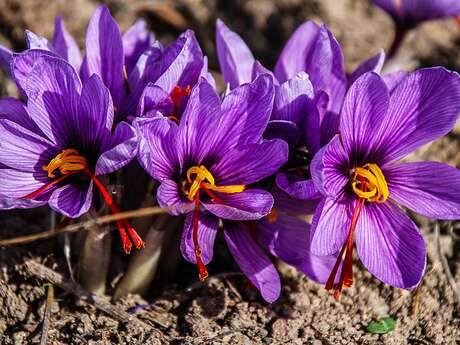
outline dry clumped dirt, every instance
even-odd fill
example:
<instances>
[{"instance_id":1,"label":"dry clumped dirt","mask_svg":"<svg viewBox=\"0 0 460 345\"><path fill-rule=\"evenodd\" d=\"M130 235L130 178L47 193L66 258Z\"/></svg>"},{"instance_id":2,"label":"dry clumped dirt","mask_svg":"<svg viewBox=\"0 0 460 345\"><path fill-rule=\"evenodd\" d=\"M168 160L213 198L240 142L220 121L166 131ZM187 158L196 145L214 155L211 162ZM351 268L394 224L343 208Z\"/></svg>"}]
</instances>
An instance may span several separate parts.
<instances>
[{"instance_id":1,"label":"dry clumped dirt","mask_svg":"<svg viewBox=\"0 0 460 345\"><path fill-rule=\"evenodd\" d=\"M57 287L51 308L48 344L377 344L458 344L460 340L460 310L446 273L448 267L456 283L460 285L460 222L434 222L412 215L423 231L428 247L427 270L421 285L414 291L393 289L376 280L356 261L354 271L355 285L343 293L340 302L336 302L325 290L286 265L278 263L284 283L281 298L274 304L266 304L240 273L223 244L210 268L211 276L204 284L197 283L195 268L182 261L160 273L146 296L133 295L111 302L118 310L129 312L149 326L147 331L135 323L112 316ZM124 30L139 17L145 18L159 39L167 43L188 26L195 29L204 50L209 57L211 69L217 70L213 40L215 18L219 17L243 36L256 55L266 66L272 67L282 46L296 26L308 19L326 22L343 46L347 71L351 71L362 60L389 46L393 33L391 21L379 10L370 6L366 0L324 0L320 1L280 0L219 1L215 0L143 1L105 1ZM39 344L46 301L45 282L27 270L26 260L38 262L70 279L63 253L63 237L57 237L25 245L0 248L0 344ZM82 46L88 18L97 5L97 1L81 0L67 1L1 0L0 5L0 42L18 51L25 47L23 32L25 28L47 37L52 37L54 15L62 14L68 27ZM398 67L443 65L454 70L460 70L460 30L451 20L425 24L409 36L398 59ZM0 238L9 238L50 228L50 213L45 207L33 210L0 212ZM438 160L460 167L460 133L455 131L448 136L422 148L410 158ZM384 335L371 334L365 330L368 323L388 315L396 319L396 329ZM0 92L3 97L16 93L14 85L2 75L0 79ZM112 269L107 294L111 294L120 268ZM127 263L129 257L119 253L116 262ZM447 259L447 265L442 265L442 255ZM439 225L439 233L433 230Z\"/></svg>"}]
</instances>

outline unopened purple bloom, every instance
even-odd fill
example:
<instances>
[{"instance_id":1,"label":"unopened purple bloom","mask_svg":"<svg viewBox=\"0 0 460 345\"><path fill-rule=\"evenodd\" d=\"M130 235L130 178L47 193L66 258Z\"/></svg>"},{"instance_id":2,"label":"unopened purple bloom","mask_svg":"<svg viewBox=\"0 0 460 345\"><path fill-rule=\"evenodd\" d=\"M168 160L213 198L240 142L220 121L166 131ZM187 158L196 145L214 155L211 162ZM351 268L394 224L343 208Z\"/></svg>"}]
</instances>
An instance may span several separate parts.
<instances>
[{"instance_id":1,"label":"unopened purple bloom","mask_svg":"<svg viewBox=\"0 0 460 345\"><path fill-rule=\"evenodd\" d=\"M386 11L390 15L391 15L397 24L408 29L412 28L424 21L443 18L452 17L460 15L460 2L456 0L376 0L372 0L373 3Z\"/></svg>"},{"instance_id":2,"label":"unopened purple bloom","mask_svg":"<svg viewBox=\"0 0 460 345\"><path fill-rule=\"evenodd\" d=\"M18 206L25 206L22 200L31 200L30 208L47 202L51 208L70 218L76 218L88 211L92 203L93 184L99 189L103 197L114 213L119 212L99 179L104 175L114 172L130 162L137 153L137 138L132 128L127 123L121 123L113 129L114 114L112 101L108 90L104 85L98 75L94 75L82 83L73 67L62 59L44 53L38 57L39 50L31 50L15 57L12 62L12 75L27 97L26 106L15 100L5 99L0 102L0 134L2 138L0 145L0 195L5 198L4 206L9 208L10 200L18 200ZM126 241L126 229L139 247L143 244L126 221L119 221L119 230ZM124 241L125 250L129 251L131 243ZM28 74L22 73L27 69Z\"/></svg>"},{"instance_id":3,"label":"unopened purple bloom","mask_svg":"<svg viewBox=\"0 0 460 345\"><path fill-rule=\"evenodd\" d=\"M383 64L384 54L379 54L365 62L347 79L344 71L342 50L336 39L325 25L319 26L315 22L309 21L300 26L293 34L285 46L279 58L274 71L275 97L273 111L265 134L267 138L281 138L289 143L290 147L289 161L276 178L277 186L296 199L319 199L321 195L311 179L309 168L311 157L336 134L339 122L338 117L348 85L364 73L370 71L380 72ZM258 62L242 39L228 28L222 21L218 20L216 26L216 44L219 61L224 79L231 89L237 86L250 81L261 73L271 73Z\"/></svg>"},{"instance_id":4,"label":"unopened purple bloom","mask_svg":"<svg viewBox=\"0 0 460 345\"><path fill-rule=\"evenodd\" d=\"M457 74L441 68L427 68L408 74L391 93L382 78L374 73L368 73L359 78L351 87L347 94L341 115L340 132L328 145L317 153L312 163L312 177L324 196L314 216L312 224L311 251L318 255L329 255L340 251L339 258L326 285L328 289L334 288L334 276L345 254L339 283L335 285L337 298L343 286L350 286L352 282L352 261L353 239L355 234L358 254L365 267L378 278L384 282L398 288L412 288L418 285L423 275L426 262L426 246L420 231L411 219L397 205L402 205L422 215L437 219L458 219L460 215L460 171L447 165L435 162L396 163L417 148L448 133L453 127L460 111L460 80Z\"/></svg>"},{"instance_id":5,"label":"unopened purple bloom","mask_svg":"<svg viewBox=\"0 0 460 345\"><path fill-rule=\"evenodd\" d=\"M200 280L208 276L205 266L212 258L212 250L219 219L248 221L260 219L269 213L273 205L273 197L267 191L250 186L275 173L287 158L287 144L281 140L263 140L262 135L268 122L273 102L273 90L272 79L267 75L262 75L253 82L234 89L221 101L214 88L203 78L192 91L179 125L163 117L136 119L135 124L141 136L138 159L151 176L161 182L157 192L157 199L160 206L169 208L171 214L187 214L184 229L184 240L193 244L191 252L183 246L182 251L186 259L197 264L200 270Z\"/></svg>"}]
</instances>

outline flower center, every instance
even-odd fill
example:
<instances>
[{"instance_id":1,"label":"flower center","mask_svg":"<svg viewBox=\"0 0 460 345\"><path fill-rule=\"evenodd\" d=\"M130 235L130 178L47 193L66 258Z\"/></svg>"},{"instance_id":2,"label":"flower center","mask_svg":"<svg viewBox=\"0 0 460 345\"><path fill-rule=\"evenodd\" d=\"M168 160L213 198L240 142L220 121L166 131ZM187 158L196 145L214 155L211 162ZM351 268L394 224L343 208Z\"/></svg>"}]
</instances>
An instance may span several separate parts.
<instances>
[{"instance_id":1,"label":"flower center","mask_svg":"<svg viewBox=\"0 0 460 345\"><path fill-rule=\"evenodd\" d=\"M201 166L193 166L187 170L186 176L187 178L187 183L189 186L188 190L184 190L184 192L190 201L195 201L195 207L193 217L193 240L195 248L195 255L196 261L199 271L199 277L200 281L204 281L207 278L208 274L206 267L201 258L202 252L198 239L199 210L200 208L200 190L202 190L215 202L223 205L223 201L213 193L213 191L221 193L238 193L245 190L245 185L239 185L217 186L214 178L210 171L205 166L200 165Z\"/></svg>"},{"instance_id":2,"label":"flower center","mask_svg":"<svg viewBox=\"0 0 460 345\"><path fill-rule=\"evenodd\" d=\"M180 116L179 115L181 98L186 97L190 95L191 89L190 85L187 85L183 90L180 86L176 85L173 89L170 96L173 103L173 114L171 114L168 118L173 121L177 123L179 123Z\"/></svg>"},{"instance_id":3,"label":"flower center","mask_svg":"<svg viewBox=\"0 0 460 345\"><path fill-rule=\"evenodd\" d=\"M87 161L84 157L80 155L78 151L73 149L65 149L49 162L48 166L43 166L42 169L48 172L48 178L55 178L55 171L58 170L62 175L66 175L80 172L88 169Z\"/></svg>"},{"instance_id":4,"label":"flower center","mask_svg":"<svg viewBox=\"0 0 460 345\"><path fill-rule=\"evenodd\" d=\"M47 172L49 178L54 179L37 190L23 197L30 200L36 198L53 190L64 180L73 174L82 173L90 177L94 184L100 191L106 204L107 204L113 214L119 214L120 210L110 194L96 175L90 172L86 158L80 155L78 151L74 149L65 149L51 160L47 166L41 168ZM145 244L135 230L126 219L118 219L116 222L122 241L124 250L128 255L132 247L131 239L138 250L146 245ZM59 170L60 176L56 178L55 170Z\"/></svg>"},{"instance_id":5,"label":"flower center","mask_svg":"<svg viewBox=\"0 0 460 345\"><path fill-rule=\"evenodd\" d=\"M352 182L352 188L354 192L358 197L371 202L383 203L388 199L389 191L386 180L380 168L375 163L369 163L361 167L357 167L353 173Z\"/></svg>"}]
</instances>

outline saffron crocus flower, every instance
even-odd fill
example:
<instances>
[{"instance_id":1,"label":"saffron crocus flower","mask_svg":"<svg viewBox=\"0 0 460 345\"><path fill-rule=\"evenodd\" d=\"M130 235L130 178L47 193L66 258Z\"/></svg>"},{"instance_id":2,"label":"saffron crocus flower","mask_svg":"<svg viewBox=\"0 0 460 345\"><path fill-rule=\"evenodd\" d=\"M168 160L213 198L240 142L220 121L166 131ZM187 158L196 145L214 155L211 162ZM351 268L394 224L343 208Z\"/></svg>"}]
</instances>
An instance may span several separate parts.
<instances>
[{"instance_id":1,"label":"saffron crocus flower","mask_svg":"<svg viewBox=\"0 0 460 345\"><path fill-rule=\"evenodd\" d=\"M273 102L273 87L271 78L263 74L253 82L234 89L221 101L214 88L203 78L192 91L181 121L179 125L163 117L151 118L137 118L135 123L140 135L139 160L152 177L161 183L157 192L157 199L160 206L167 207L171 214L187 214L182 241L192 243L192 256L188 250L189 246L182 245L182 251L185 258L198 265L200 279L204 280L207 276L206 264L212 260L212 249L217 230L219 219L248 221L260 219L269 213L273 205L273 196L268 192L251 185L273 174L287 159L287 143L278 139L266 141L261 138L268 122ZM260 276L270 280L270 274L259 267Z\"/></svg>"},{"instance_id":2,"label":"saffron crocus flower","mask_svg":"<svg viewBox=\"0 0 460 345\"><path fill-rule=\"evenodd\" d=\"M337 133L338 117L347 87L362 74L369 71L381 72L384 56L382 52L360 65L348 80L344 72L342 51L338 42L325 25L320 26L309 20L297 29L286 44L277 62L273 75L275 86L275 97L273 110L265 136L270 138L279 137L288 142L290 146L289 162L281 170L276 179L277 185L284 191L296 199L319 199L321 195L310 178L309 166L312 156ZM218 57L224 79L228 84L230 89L252 80L261 73L271 73L256 61L250 50L241 38L227 27L222 21L218 20L216 26L216 42Z\"/></svg>"},{"instance_id":3,"label":"saffron crocus flower","mask_svg":"<svg viewBox=\"0 0 460 345\"><path fill-rule=\"evenodd\" d=\"M12 64L12 73L15 80L24 91L27 98L27 105L21 109L15 101L5 100L0 104L0 114L4 108L9 114L15 106L19 111L14 118L0 119L0 131L2 139L0 146L0 195L12 200L19 199L31 200L39 204L48 203L52 209L70 218L75 218L87 212L93 202L93 185L101 192L102 197L113 213L118 213L119 209L99 178L119 169L128 163L137 153L137 138L132 128L127 123L121 123L113 129L113 105L108 91L98 76L94 75L82 83L73 67L62 59L49 56L46 52L37 58L38 51L31 50L14 58ZM128 234L139 249L144 243L125 219L117 223L126 253L130 251L131 245ZM30 73L22 74L27 69Z\"/></svg>"},{"instance_id":4,"label":"saffron crocus flower","mask_svg":"<svg viewBox=\"0 0 460 345\"><path fill-rule=\"evenodd\" d=\"M312 224L311 252L318 255L328 255L339 251L339 257L326 285L327 289L335 288L334 294L337 299L343 287L352 286L352 255L354 236L359 257L366 268L380 280L397 288L412 288L418 285L424 273L426 261L426 246L420 231L411 219L398 206L399 204L427 217L438 219L458 219L460 215L460 171L445 164L434 162L397 163L397 161L418 147L448 133L453 127L460 111L460 80L458 74L439 68L427 68L408 74L391 94L380 76L374 73L368 73L358 79L351 87L347 94L341 115L340 132L328 145L317 153L312 163L312 176L324 196L315 213ZM338 283L334 285L334 279L342 262L342 271Z\"/></svg>"},{"instance_id":5,"label":"saffron crocus flower","mask_svg":"<svg viewBox=\"0 0 460 345\"><path fill-rule=\"evenodd\" d=\"M396 27L396 34L391 48L389 54L390 57L394 56L398 49L407 32L421 23L425 21L444 18L453 17L460 15L460 2L456 0L377 0L371 0L374 4L380 7L388 13L394 20Z\"/></svg>"}]
</instances>

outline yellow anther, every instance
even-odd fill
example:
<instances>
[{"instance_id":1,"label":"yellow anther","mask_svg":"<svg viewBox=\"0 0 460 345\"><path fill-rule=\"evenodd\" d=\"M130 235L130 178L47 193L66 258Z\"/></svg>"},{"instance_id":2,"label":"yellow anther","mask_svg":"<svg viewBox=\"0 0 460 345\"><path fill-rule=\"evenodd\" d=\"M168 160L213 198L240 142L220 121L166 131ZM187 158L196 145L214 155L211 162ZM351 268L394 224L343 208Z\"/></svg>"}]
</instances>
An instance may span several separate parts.
<instances>
[{"instance_id":1,"label":"yellow anther","mask_svg":"<svg viewBox=\"0 0 460 345\"><path fill-rule=\"evenodd\" d=\"M355 169L352 179L352 188L356 195L368 201L374 201L378 203L382 203L387 200L389 195L389 191L387 183L385 178L380 168L376 164L372 163L368 163L362 167L359 167ZM360 188L365 182L366 190L361 190Z\"/></svg>"},{"instance_id":2,"label":"yellow anther","mask_svg":"<svg viewBox=\"0 0 460 345\"><path fill-rule=\"evenodd\" d=\"M273 207L270 212L267 216L267 219L270 224L271 222L271 224L276 222L278 218L278 213L277 209Z\"/></svg>"},{"instance_id":3,"label":"yellow anther","mask_svg":"<svg viewBox=\"0 0 460 345\"><path fill-rule=\"evenodd\" d=\"M209 170L205 166L201 165L202 166L194 166L188 169L187 174L187 182L191 185L187 193L188 200L194 200L195 197L202 183L207 189L222 193L236 193L241 192L245 190L245 185L237 185L219 186L215 185L215 181L213 176ZM192 174L194 178L192 180Z\"/></svg>"},{"instance_id":4,"label":"yellow anther","mask_svg":"<svg viewBox=\"0 0 460 345\"><path fill-rule=\"evenodd\" d=\"M71 149L65 149L49 162L48 166L43 166L42 169L48 172L48 177L53 178L55 177L55 170L59 169L60 173L63 175L74 173L87 169L87 162L85 158L81 156L77 150Z\"/></svg>"}]
</instances>

